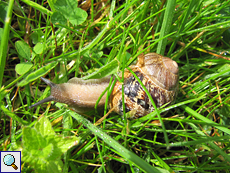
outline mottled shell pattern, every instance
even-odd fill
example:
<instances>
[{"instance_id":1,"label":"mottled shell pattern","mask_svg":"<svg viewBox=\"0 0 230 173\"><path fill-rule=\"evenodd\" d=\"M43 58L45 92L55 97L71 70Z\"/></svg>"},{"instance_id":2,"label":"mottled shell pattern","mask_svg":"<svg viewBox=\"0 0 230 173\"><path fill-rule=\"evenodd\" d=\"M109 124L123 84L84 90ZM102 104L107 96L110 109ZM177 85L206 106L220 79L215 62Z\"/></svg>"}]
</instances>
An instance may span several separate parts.
<instances>
[{"instance_id":1,"label":"mottled shell pattern","mask_svg":"<svg viewBox=\"0 0 230 173\"><path fill-rule=\"evenodd\" d=\"M155 53L147 53L149 54L139 56L138 61L136 65L131 65L130 68L138 77L149 92L155 103L158 108L168 103L168 105L174 101L177 95L178 91L178 83L179 77L178 73L179 71L177 63L169 58L163 56ZM140 84L132 74L126 69L124 73L124 89L125 111L127 113L131 112L130 118L139 118L148 114L154 111L154 108L146 93ZM117 81L111 94L109 104L110 108L114 108L114 111L123 116L122 95L122 84L118 81Z\"/></svg>"}]
</instances>

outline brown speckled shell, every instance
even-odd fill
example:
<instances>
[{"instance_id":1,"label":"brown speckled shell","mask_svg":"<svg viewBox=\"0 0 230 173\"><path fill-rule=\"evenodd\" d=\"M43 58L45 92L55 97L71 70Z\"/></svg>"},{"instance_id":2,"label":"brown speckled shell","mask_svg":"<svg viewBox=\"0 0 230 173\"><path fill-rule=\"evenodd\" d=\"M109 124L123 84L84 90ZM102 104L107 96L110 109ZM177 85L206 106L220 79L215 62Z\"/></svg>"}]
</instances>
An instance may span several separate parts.
<instances>
[{"instance_id":1,"label":"brown speckled shell","mask_svg":"<svg viewBox=\"0 0 230 173\"><path fill-rule=\"evenodd\" d=\"M169 58L160 55L155 53L150 53L145 55L138 57L138 61L136 65L130 66L131 70L135 73L142 82L149 92L155 103L158 108L162 106L167 103L169 104L173 102L177 96L178 88L178 80L179 80L177 63ZM139 118L148 114L154 111L154 107L148 97L141 85L129 71L130 70L125 70L124 75L124 88L125 112L130 114L130 118ZM109 104L110 108L114 108L114 111L123 116L122 95L122 84L118 81L117 81L111 94Z\"/></svg>"}]
</instances>

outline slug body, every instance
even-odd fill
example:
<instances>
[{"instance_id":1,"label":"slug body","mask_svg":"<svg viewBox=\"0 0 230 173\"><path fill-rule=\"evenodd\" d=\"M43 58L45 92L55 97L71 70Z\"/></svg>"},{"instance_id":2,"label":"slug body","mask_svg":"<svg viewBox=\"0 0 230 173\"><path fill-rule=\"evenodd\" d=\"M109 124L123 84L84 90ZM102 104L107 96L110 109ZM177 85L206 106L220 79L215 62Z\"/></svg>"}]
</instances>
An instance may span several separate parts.
<instances>
[{"instance_id":1,"label":"slug body","mask_svg":"<svg viewBox=\"0 0 230 173\"><path fill-rule=\"evenodd\" d=\"M95 104L98 99L101 95L104 90L108 87L110 79L110 77L106 77L101 79L93 79L85 80L78 78L75 77L71 79L66 83L59 84L55 84L50 81L47 79L41 77L42 80L51 87L51 95L43 100L40 101L29 107L31 108L43 103L50 101L54 101L64 103L68 105L73 108L76 112L80 113L88 111L94 109ZM98 105L98 107L103 107L105 103L106 98L106 94L104 94L100 101Z\"/></svg>"},{"instance_id":2,"label":"slug body","mask_svg":"<svg viewBox=\"0 0 230 173\"><path fill-rule=\"evenodd\" d=\"M137 76L149 92L155 103L157 107L160 107L167 103L169 104L173 102L177 96L178 88L178 82L179 78L178 73L178 67L177 63L169 58L160 55L155 53L149 53L138 57L138 61L136 65L131 65L130 68ZM103 92L109 85L110 77L106 77L101 79L97 79L83 80L78 78L74 78L70 79L67 83L59 84L55 84L44 78L40 78L51 87L51 95L45 99L29 107L31 108L45 102L50 101L55 101L65 103L74 108L75 111L80 113L88 111L91 109L94 109L96 102ZM125 111L126 113L131 112L130 118L138 118L146 115L155 110L144 90L140 84L132 74L129 70L125 70L124 75L124 91ZM109 107L114 109L114 111L123 116L122 93L122 85L118 80L114 87L110 96L109 103ZM105 103L106 97L105 93L99 102L98 107L103 107Z\"/></svg>"}]
</instances>

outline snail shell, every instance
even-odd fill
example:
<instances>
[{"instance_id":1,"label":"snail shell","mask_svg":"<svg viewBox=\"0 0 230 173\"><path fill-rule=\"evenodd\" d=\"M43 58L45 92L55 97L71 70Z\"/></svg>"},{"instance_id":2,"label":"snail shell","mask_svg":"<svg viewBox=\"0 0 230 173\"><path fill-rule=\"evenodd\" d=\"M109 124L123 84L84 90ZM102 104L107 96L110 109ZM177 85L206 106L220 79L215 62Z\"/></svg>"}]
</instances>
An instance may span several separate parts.
<instances>
[{"instance_id":1,"label":"snail shell","mask_svg":"<svg viewBox=\"0 0 230 173\"><path fill-rule=\"evenodd\" d=\"M169 58L160 55L155 53L148 53L148 54L139 56L136 65L131 65L130 68L138 77L145 87L146 87L154 101L157 107L161 107L167 103L169 104L173 102L177 96L178 88L178 82L179 78L178 73L178 67L177 63ZM70 79L67 83L59 84L55 84L44 78L40 78L51 87L51 95L45 99L29 107L31 108L45 102L50 101L55 101L65 103L74 108L75 111L80 113L88 111L94 108L96 102L101 95L104 90L108 87L109 83L110 77L106 77L101 79L97 79L83 80L78 78L74 78ZM124 89L125 113L131 112L130 118L138 118L146 115L155 110L144 90L140 84L132 74L126 69L124 73ZM109 107L114 109L114 111L123 116L122 95L122 85L118 80L114 87L110 96L109 103ZM106 95L105 93L99 102L98 107L103 107L105 103Z\"/></svg>"},{"instance_id":2,"label":"snail shell","mask_svg":"<svg viewBox=\"0 0 230 173\"><path fill-rule=\"evenodd\" d=\"M167 103L169 104L173 102L177 96L178 88L178 78L179 80L178 71L178 67L177 63L169 58L160 55L155 53L149 53L138 57L138 61L136 65L129 66L130 68L138 77L149 92L154 101L155 104L158 108L162 106ZM131 118L138 118L146 115L155 110L149 99L146 93L140 84L132 74L127 70L125 70L124 75L124 91L125 111L126 113L132 111ZM122 84L118 81L117 81L110 97L110 107L115 107L114 111L123 116L122 95Z\"/></svg>"}]
</instances>

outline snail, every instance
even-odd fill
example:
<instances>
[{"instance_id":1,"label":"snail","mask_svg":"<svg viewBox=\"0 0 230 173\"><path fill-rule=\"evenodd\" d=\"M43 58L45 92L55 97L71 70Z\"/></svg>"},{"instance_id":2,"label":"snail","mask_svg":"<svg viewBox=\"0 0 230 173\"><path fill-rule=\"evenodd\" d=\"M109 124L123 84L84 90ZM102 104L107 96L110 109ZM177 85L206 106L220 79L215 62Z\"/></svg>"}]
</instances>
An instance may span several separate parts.
<instances>
[{"instance_id":1,"label":"snail","mask_svg":"<svg viewBox=\"0 0 230 173\"><path fill-rule=\"evenodd\" d=\"M136 65L131 65L130 68L137 76L149 92L154 101L155 104L158 108L168 103L169 104L175 101L178 91L178 83L179 77L178 72L179 72L177 63L169 58L155 53L148 53L148 54L139 56ZM43 100L40 101L29 107L30 108L49 101L53 101L65 103L74 109L75 111L80 113L94 109L96 102L104 90L109 86L110 76L99 79L94 79L84 80L75 77L71 79L66 83L59 84L55 84L44 78L40 78L51 87L51 95ZM146 115L155 110L146 93L140 84L129 70L124 70L124 90L125 112L132 112L130 118L135 119ZM123 115L122 92L122 84L117 80L109 98L109 107L114 109L116 113ZM106 99L106 94L104 94L100 100L98 107L103 107Z\"/></svg>"}]
</instances>

